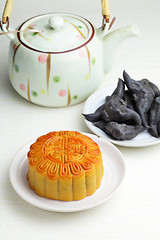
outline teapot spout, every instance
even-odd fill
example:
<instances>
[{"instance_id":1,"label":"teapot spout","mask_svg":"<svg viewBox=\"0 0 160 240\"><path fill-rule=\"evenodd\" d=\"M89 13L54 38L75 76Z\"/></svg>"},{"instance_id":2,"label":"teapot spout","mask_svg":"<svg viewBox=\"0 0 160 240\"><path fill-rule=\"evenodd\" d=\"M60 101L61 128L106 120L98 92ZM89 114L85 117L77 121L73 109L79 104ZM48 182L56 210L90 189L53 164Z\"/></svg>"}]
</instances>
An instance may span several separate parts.
<instances>
[{"instance_id":1,"label":"teapot spout","mask_svg":"<svg viewBox=\"0 0 160 240\"><path fill-rule=\"evenodd\" d=\"M113 64L116 51L121 42L129 37L138 36L140 35L140 32L138 28L134 25L130 25L116 30L106 35L102 38L103 44L103 58L104 72L105 74L111 70Z\"/></svg>"}]
</instances>

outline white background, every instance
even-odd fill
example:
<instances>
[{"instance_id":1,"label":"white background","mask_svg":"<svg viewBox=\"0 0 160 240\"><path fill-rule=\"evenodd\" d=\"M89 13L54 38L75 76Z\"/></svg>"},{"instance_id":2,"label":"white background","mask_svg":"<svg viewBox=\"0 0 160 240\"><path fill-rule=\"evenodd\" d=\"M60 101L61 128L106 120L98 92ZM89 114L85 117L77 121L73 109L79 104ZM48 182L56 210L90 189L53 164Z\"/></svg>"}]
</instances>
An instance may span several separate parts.
<instances>
[{"instance_id":1,"label":"white background","mask_svg":"<svg viewBox=\"0 0 160 240\"><path fill-rule=\"evenodd\" d=\"M7 70L7 60L9 41L5 36L0 36L0 239L4 240L37 239L50 240L54 239L59 240L63 239L72 240L86 239L129 240L160 240L160 145L141 148L132 148L118 147L125 159L127 169L127 173L123 184L115 196L105 203L93 209L82 212L65 214L45 211L32 206L21 199L14 191L9 180L9 168L13 157L18 150L32 139L40 136L54 130L64 130L64 129L81 131L91 133L85 124L81 114L84 106L84 102L80 104L66 108L46 108L34 105L21 98L13 89L9 81ZM126 25L134 24L141 30L141 37L137 38L130 38L123 43L118 50L114 65L110 73L104 77L99 88L106 86L113 83L117 83L118 77L122 77L122 73L124 69L135 79L147 78L156 84L160 85L160 2L157 0L136 0L132 1L124 0L110 0L111 19L114 15L117 19L112 29L113 30ZM14 28L30 17L43 13L54 12L66 12L78 14L88 19L98 27L101 25L101 5L100 0L81 0L77 1L73 0L47 0L43 1L37 0L15 0L10 21L10 25ZM0 13L2 14L5 1L0 1Z\"/></svg>"}]
</instances>

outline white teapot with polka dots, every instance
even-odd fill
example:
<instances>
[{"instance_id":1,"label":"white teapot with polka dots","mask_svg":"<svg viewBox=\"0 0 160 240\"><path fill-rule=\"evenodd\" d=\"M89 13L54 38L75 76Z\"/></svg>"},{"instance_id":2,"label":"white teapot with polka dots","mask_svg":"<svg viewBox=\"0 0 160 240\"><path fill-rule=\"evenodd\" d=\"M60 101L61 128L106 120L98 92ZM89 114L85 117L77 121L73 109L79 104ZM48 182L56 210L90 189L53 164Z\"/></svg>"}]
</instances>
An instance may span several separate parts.
<instances>
[{"instance_id":1,"label":"white teapot with polka dots","mask_svg":"<svg viewBox=\"0 0 160 240\"><path fill-rule=\"evenodd\" d=\"M0 24L3 32L8 32L7 36L11 39L9 54L9 75L11 83L17 92L24 98L33 103L44 106L53 107L62 107L76 104L85 100L88 96L94 92L100 83L104 76L111 68L117 46L126 38L138 35L139 31L134 25L128 26L108 33L108 24L97 29L86 19L76 15L60 13L52 13L34 17L24 22L15 32L8 26L8 22Z\"/></svg>"}]
</instances>

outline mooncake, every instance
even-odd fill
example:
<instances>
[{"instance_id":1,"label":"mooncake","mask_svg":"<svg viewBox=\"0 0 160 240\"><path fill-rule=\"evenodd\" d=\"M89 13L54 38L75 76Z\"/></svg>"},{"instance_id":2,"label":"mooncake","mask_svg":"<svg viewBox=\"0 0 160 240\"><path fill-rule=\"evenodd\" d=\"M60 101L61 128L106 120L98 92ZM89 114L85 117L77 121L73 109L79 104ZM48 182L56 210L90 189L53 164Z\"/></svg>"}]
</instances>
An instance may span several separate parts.
<instances>
[{"instance_id":1,"label":"mooncake","mask_svg":"<svg viewBox=\"0 0 160 240\"><path fill-rule=\"evenodd\" d=\"M100 186L103 175L103 165L101 152L99 147L97 143L87 136L81 133L74 131L54 131L40 137L30 146L30 150L27 155L28 157L28 170L27 177L29 184L30 188L36 192L39 195L46 198L65 201L81 200L87 196L92 195L96 190Z\"/></svg>"}]
</instances>

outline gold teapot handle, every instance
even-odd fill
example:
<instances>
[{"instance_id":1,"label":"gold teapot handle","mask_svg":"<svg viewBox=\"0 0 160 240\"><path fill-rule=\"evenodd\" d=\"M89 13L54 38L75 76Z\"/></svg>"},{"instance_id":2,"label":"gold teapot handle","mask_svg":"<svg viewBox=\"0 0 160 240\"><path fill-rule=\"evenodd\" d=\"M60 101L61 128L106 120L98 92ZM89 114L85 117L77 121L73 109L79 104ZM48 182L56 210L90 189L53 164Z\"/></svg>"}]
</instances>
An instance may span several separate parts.
<instances>
[{"instance_id":1,"label":"gold teapot handle","mask_svg":"<svg viewBox=\"0 0 160 240\"><path fill-rule=\"evenodd\" d=\"M5 24L9 22L9 18L11 14L13 3L14 0L7 0L5 6L2 18L2 23Z\"/></svg>"},{"instance_id":2,"label":"gold teapot handle","mask_svg":"<svg viewBox=\"0 0 160 240\"><path fill-rule=\"evenodd\" d=\"M5 24L9 18L11 14L13 3L14 0L7 0L5 6L2 18L2 23L4 23ZM102 14L105 19L108 24L110 20L110 13L109 4L109 0L101 0L102 10Z\"/></svg>"},{"instance_id":3,"label":"gold teapot handle","mask_svg":"<svg viewBox=\"0 0 160 240\"><path fill-rule=\"evenodd\" d=\"M102 24L102 28L104 29L107 21L108 24L110 21L110 15L109 0L101 0L102 12L103 19ZM9 18L11 14L13 3L14 0L7 0L5 6L2 18L2 24L7 24L7 28L6 26L7 30L9 26Z\"/></svg>"},{"instance_id":4,"label":"gold teapot handle","mask_svg":"<svg viewBox=\"0 0 160 240\"><path fill-rule=\"evenodd\" d=\"M13 34L14 31L11 27L10 29L9 23L9 19L11 14L13 3L14 0L6 0L6 2L2 17L2 20L0 22L0 27L3 32L1 33L0 34L1 35L7 34L7 37L11 40L13 40L15 38L15 34Z\"/></svg>"},{"instance_id":5,"label":"gold teapot handle","mask_svg":"<svg viewBox=\"0 0 160 240\"><path fill-rule=\"evenodd\" d=\"M106 22L109 23L110 19L110 11L109 4L109 0L101 0L102 10L102 15Z\"/></svg>"},{"instance_id":6,"label":"gold teapot handle","mask_svg":"<svg viewBox=\"0 0 160 240\"><path fill-rule=\"evenodd\" d=\"M108 29L109 31L112 26L116 19L115 16L111 21L110 23L110 13L109 0L101 0L102 12L103 19L102 20L102 29L104 30L106 26L106 23L109 23Z\"/></svg>"}]
</instances>

